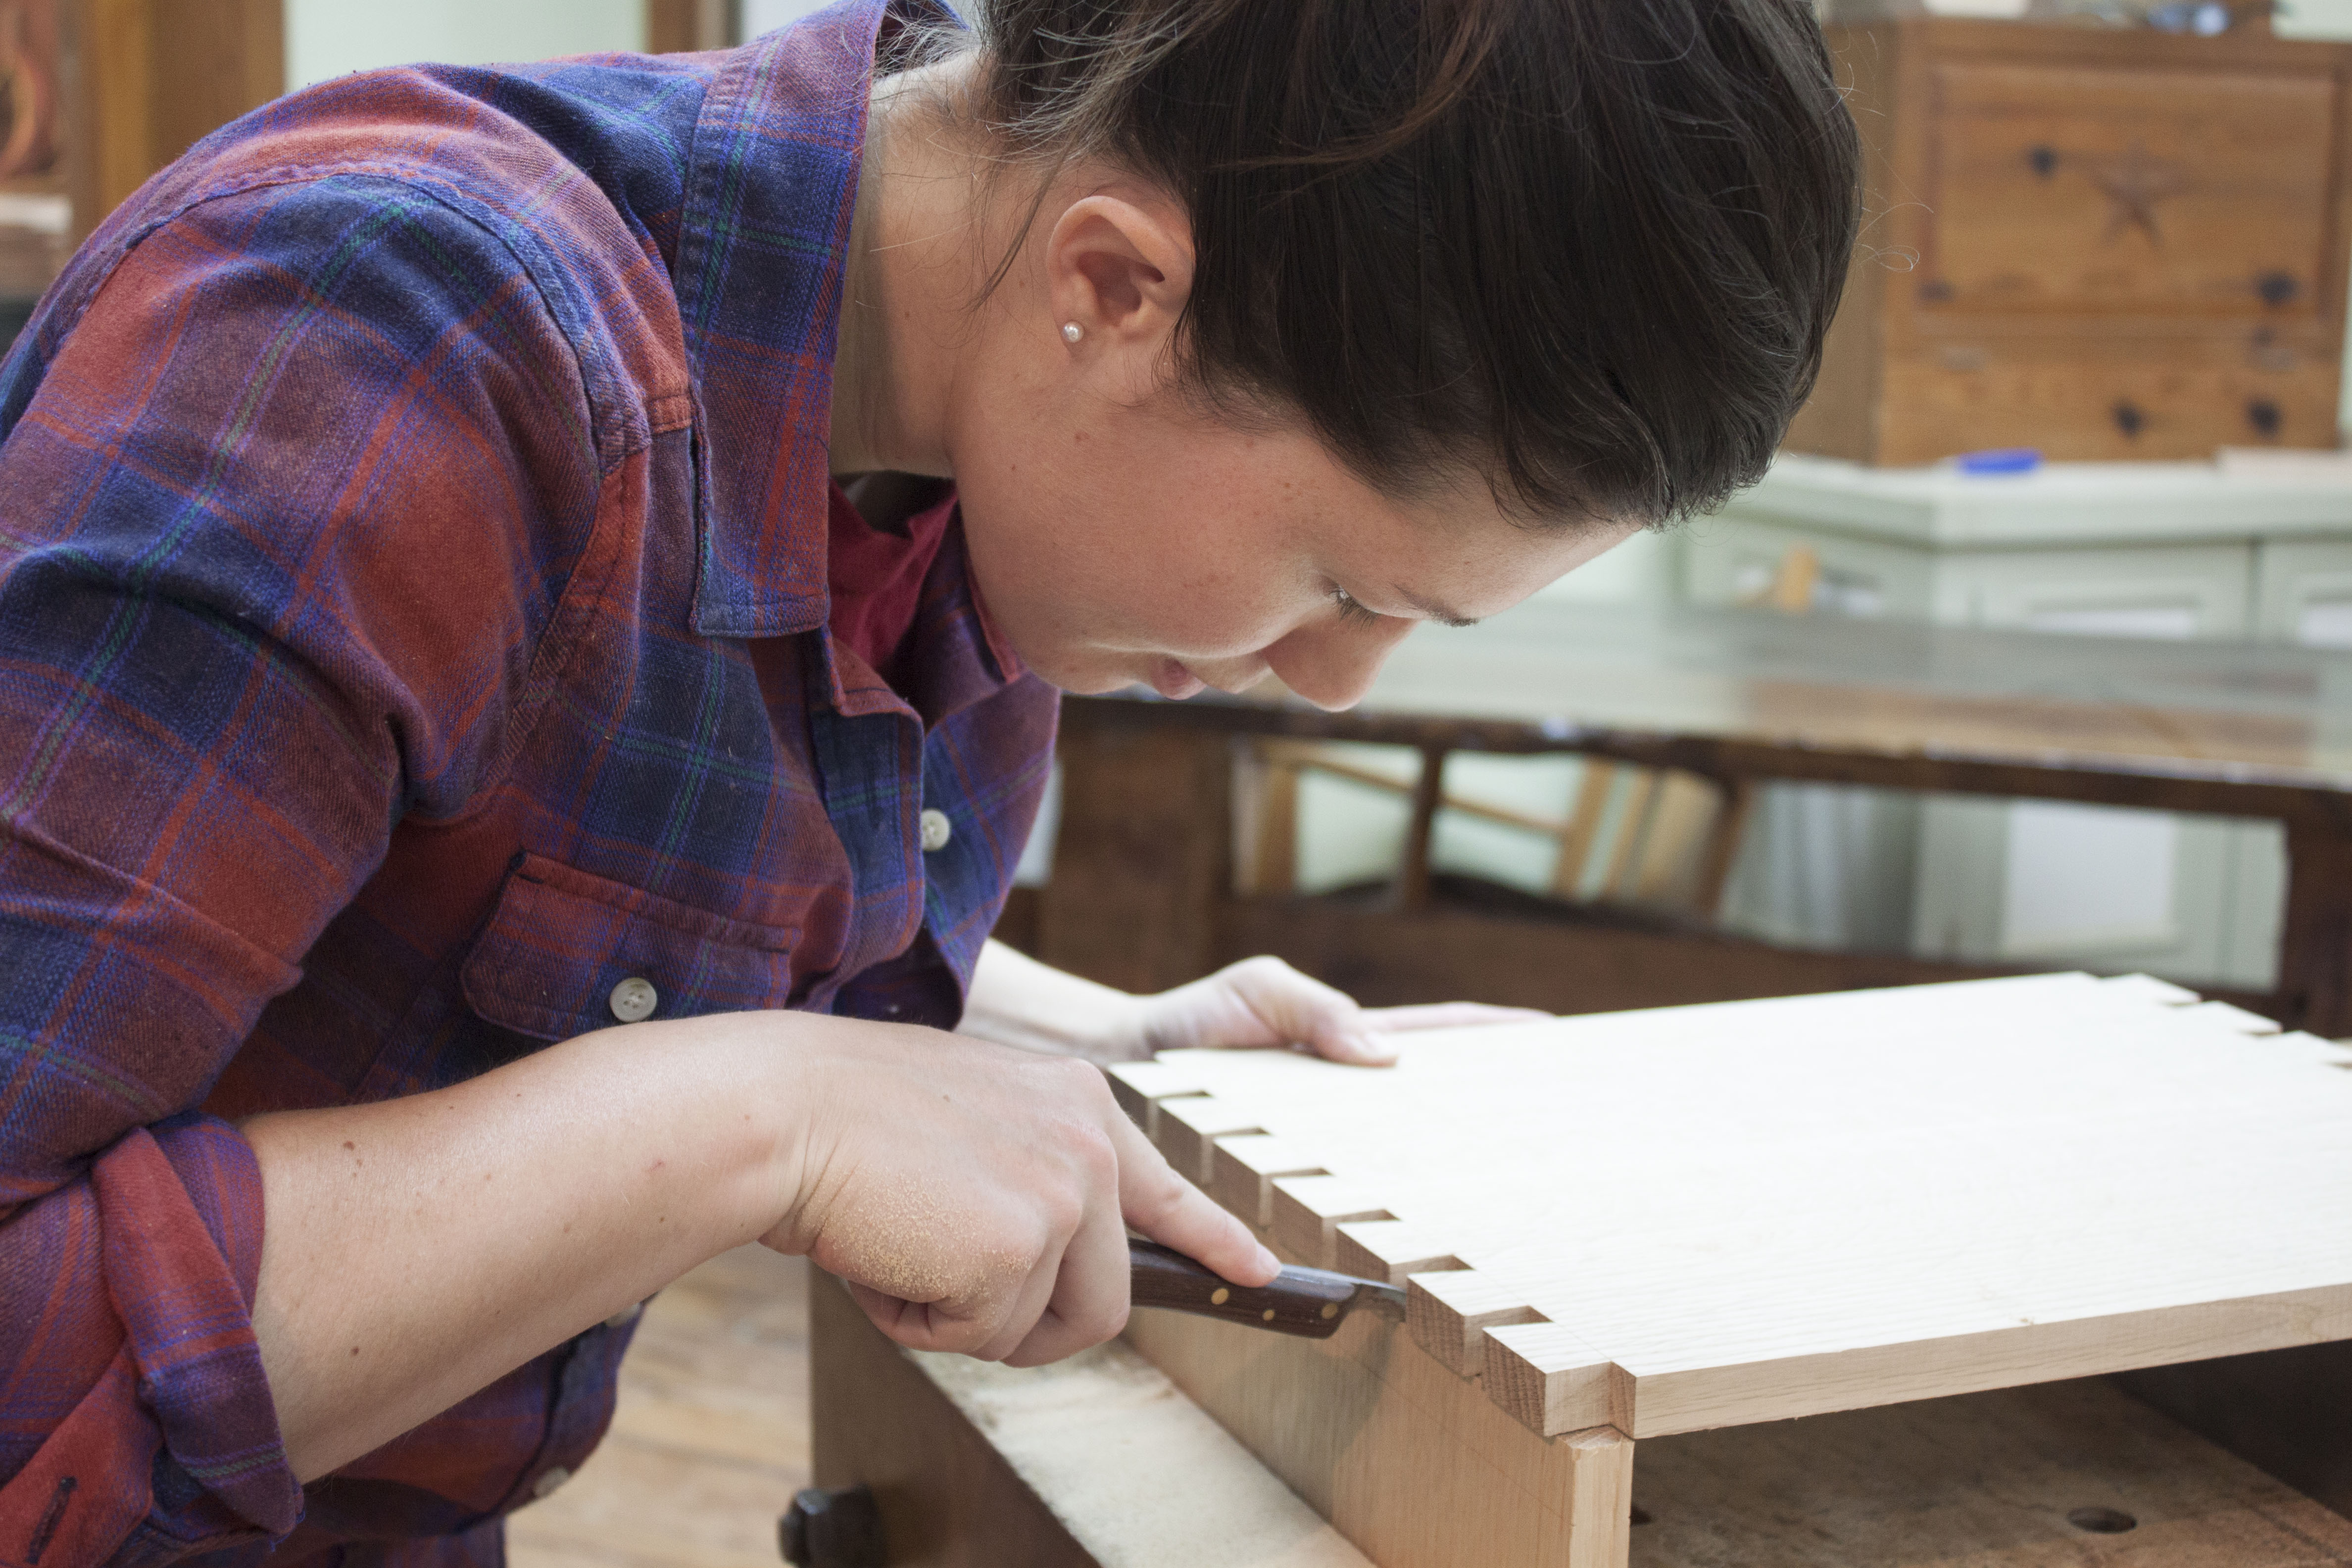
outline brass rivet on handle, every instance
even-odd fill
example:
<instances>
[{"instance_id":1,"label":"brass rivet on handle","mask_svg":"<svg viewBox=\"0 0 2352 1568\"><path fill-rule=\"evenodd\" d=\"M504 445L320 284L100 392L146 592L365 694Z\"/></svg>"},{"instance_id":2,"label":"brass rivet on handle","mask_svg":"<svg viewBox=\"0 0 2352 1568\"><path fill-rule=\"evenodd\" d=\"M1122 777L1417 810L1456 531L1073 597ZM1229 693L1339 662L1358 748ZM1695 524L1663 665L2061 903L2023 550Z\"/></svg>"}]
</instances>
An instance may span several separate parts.
<instances>
[{"instance_id":1,"label":"brass rivet on handle","mask_svg":"<svg viewBox=\"0 0 2352 1568\"><path fill-rule=\"evenodd\" d=\"M1227 1288L1220 1287L1213 1292L1210 1300L1212 1305L1221 1306L1225 1304L1230 1299L1231 1292Z\"/></svg>"},{"instance_id":2,"label":"brass rivet on handle","mask_svg":"<svg viewBox=\"0 0 2352 1568\"><path fill-rule=\"evenodd\" d=\"M1328 1321L1336 1317L1338 1310L1337 1303L1326 1303L1321 1309L1320 1314L1321 1318Z\"/></svg>"},{"instance_id":3,"label":"brass rivet on handle","mask_svg":"<svg viewBox=\"0 0 2352 1568\"><path fill-rule=\"evenodd\" d=\"M1268 1322L1273 1321L1276 1316L1276 1310L1268 1307L1262 1314L1262 1320Z\"/></svg>"}]
</instances>

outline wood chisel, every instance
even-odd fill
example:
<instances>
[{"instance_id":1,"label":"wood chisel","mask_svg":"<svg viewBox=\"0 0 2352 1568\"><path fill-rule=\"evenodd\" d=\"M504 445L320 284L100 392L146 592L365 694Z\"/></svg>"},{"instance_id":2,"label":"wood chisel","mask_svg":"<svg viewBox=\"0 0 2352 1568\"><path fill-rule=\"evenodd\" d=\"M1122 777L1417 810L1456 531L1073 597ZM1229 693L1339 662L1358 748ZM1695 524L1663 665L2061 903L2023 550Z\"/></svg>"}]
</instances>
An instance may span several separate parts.
<instances>
[{"instance_id":1,"label":"wood chisel","mask_svg":"<svg viewBox=\"0 0 2352 1568\"><path fill-rule=\"evenodd\" d=\"M1187 1257L1154 1243L1130 1238L1131 1299L1134 1306L1160 1308L1219 1319L1289 1335L1321 1339L1332 1335L1353 1310L1363 1308L1402 1323L1406 1318L1407 1292L1401 1287L1333 1272L1298 1267L1286 1268L1268 1286L1255 1288L1234 1285Z\"/></svg>"}]
</instances>

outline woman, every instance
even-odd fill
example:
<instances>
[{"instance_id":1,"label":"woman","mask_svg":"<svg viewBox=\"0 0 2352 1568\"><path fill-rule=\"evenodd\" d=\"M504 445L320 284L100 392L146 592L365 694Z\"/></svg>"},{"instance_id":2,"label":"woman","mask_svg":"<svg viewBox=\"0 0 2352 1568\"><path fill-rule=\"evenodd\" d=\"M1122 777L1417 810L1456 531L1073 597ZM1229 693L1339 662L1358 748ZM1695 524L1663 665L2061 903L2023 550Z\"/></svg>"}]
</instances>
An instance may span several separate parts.
<instances>
[{"instance_id":1,"label":"woman","mask_svg":"<svg viewBox=\"0 0 2352 1568\"><path fill-rule=\"evenodd\" d=\"M1349 705L1413 624L1493 615L1638 528L1703 509L1759 473L1811 377L1853 235L1854 140L1808 14L1789 0L993 0L973 40L940 15L851 1L730 54L359 76L276 103L207 140L117 212L75 258L0 376L0 933L8 973L0 1051L0 1555L30 1563L498 1562L501 1513L561 1482L602 1432L635 1304L698 1262L749 1239L814 1257L900 1342L1034 1363L1102 1340L1124 1319L1127 1226L1255 1283L1275 1262L1140 1142L1085 1062L1171 1044L1307 1045L1342 1060L1381 1060L1382 1030L1472 1014L1377 1016L1265 962L1155 998L1126 998L985 944L1046 770L1058 690L1240 689L1270 671L1315 703Z\"/></svg>"}]
</instances>

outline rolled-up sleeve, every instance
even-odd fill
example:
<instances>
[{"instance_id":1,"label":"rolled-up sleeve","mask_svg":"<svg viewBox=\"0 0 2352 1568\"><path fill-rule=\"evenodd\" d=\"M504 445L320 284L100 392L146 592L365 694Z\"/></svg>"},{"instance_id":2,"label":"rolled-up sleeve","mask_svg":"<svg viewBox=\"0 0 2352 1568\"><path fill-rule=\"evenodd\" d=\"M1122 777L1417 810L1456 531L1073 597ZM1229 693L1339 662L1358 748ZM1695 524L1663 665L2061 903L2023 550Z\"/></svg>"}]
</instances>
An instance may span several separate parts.
<instances>
[{"instance_id":1,"label":"rolled-up sleeve","mask_svg":"<svg viewBox=\"0 0 2352 1568\"><path fill-rule=\"evenodd\" d=\"M268 1001L297 984L304 953L378 865L402 816L456 812L494 770L548 614L596 512L601 465L576 357L527 269L480 221L388 179L285 180L193 203L64 281L0 385L0 1563L154 1563L225 1544L282 1538L299 1520L302 1494L286 1464L250 1320L265 1224L255 1158L235 1128L197 1110Z\"/></svg>"}]
</instances>

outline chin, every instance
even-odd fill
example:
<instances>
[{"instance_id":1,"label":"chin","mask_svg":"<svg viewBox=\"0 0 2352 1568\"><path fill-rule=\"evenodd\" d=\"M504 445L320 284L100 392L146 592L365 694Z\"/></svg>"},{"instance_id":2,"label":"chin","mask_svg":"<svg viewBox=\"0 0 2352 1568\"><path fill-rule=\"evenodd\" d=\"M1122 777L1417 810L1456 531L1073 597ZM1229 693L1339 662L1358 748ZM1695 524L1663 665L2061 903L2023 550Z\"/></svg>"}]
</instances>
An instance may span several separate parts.
<instances>
[{"instance_id":1,"label":"chin","mask_svg":"<svg viewBox=\"0 0 2352 1568\"><path fill-rule=\"evenodd\" d=\"M1031 659L1024 654L1022 660L1030 672L1065 693L1080 696L1103 695L1147 683L1141 675L1129 670L1090 664L1083 660Z\"/></svg>"}]
</instances>

